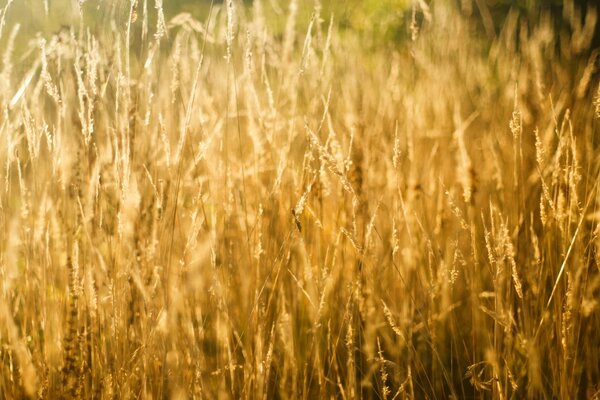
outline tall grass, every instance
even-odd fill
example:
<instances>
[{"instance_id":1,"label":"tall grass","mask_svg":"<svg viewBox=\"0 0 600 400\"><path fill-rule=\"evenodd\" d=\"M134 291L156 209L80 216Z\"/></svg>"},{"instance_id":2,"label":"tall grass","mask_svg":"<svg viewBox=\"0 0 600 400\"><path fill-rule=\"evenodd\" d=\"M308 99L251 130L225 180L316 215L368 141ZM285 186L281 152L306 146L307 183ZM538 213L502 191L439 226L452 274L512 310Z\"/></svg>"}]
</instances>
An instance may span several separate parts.
<instances>
[{"instance_id":1,"label":"tall grass","mask_svg":"<svg viewBox=\"0 0 600 400\"><path fill-rule=\"evenodd\" d=\"M525 13L513 8L497 27L482 2L416 1L403 15L408 40L391 43L364 38L365 32L340 27L335 14L327 14L319 1L276 3L256 0L250 5L232 0L213 5L200 21L188 14L164 15L161 1L138 0L108 10L103 24L88 25L84 3L79 22L54 33L23 37L10 0L0 10L0 178L0 398L174 398L330 398L355 399L464 398L598 398L600 394L600 195L598 50L592 47L598 10L588 5L586 14L569 0L564 1L562 16L541 11ZM483 15L483 27L471 16L477 6Z\"/></svg>"}]
</instances>

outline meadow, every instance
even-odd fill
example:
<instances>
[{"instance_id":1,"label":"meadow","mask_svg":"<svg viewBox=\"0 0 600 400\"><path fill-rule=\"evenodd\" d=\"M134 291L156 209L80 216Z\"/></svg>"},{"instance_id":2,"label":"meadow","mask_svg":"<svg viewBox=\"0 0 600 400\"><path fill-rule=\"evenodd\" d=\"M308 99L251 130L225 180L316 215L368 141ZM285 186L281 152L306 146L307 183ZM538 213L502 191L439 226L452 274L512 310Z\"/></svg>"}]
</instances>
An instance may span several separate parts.
<instances>
[{"instance_id":1,"label":"meadow","mask_svg":"<svg viewBox=\"0 0 600 400\"><path fill-rule=\"evenodd\" d=\"M334 2L284 0L197 2L195 8L159 0L82 1L78 2L7 0L0 2L0 399L600 399L600 33L597 8L590 2L529 2L512 7L485 0L351 1L345 8Z\"/></svg>"}]
</instances>

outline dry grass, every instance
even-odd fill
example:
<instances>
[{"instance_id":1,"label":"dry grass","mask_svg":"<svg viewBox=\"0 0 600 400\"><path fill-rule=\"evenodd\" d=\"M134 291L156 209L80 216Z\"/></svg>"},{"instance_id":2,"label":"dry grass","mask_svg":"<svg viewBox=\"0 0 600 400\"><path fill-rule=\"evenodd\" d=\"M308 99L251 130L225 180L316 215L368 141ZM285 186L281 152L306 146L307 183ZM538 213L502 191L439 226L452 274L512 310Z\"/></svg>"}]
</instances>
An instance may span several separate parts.
<instances>
[{"instance_id":1,"label":"dry grass","mask_svg":"<svg viewBox=\"0 0 600 400\"><path fill-rule=\"evenodd\" d=\"M564 27L559 32L548 14L528 17L513 9L499 27L483 12L489 39L482 39L468 14L478 2L462 1L462 10L445 1L416 1L405 17L409 41L366 46L360 34L343 28L319 4L292 0L283 7L281 33L269 24L272 2L255 0L251 7L232 0L213 6L205 20L163 14L161 1L128 3L126 16L92 29L82 22L52 35L22 37L8 1L0 10L0 233L0 398L174 398L289 398L392 399L423 398L598 398L600 391L600 193L598 52L591 47L597 12L590 7L586 19L571 1L564 1ZM313 10L310 20L302 19L307 7Z\"/></svg>"}]
</instances>

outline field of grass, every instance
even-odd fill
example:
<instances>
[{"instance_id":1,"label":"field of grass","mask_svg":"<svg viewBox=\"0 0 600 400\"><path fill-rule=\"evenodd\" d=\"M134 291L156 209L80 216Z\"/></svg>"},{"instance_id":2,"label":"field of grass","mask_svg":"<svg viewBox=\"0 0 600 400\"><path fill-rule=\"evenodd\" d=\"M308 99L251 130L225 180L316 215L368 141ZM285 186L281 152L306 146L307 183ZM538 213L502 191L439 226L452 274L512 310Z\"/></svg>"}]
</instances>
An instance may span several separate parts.
<instances>
[{"instance_id":1,"label":"field of grass","mask_svg":"<svg viewBox=\"0 0 600 400\"><path fill-rule=\"evenodd\" d=\"M68 25L53 19L53 27L33 32L26 13L44 22L46 1L6 0L0 3L0 399L445 399L600 398L600 57L596 8L567 0L550 10L531 0L530 7L495 9L484 0L355 2L357 11L340 10L321 1L271 0L208 2L195 13L181 13L165 0L86 2L70 13ZM48 13L65 9L50 1Z\"/></svg>"}]
</instances>

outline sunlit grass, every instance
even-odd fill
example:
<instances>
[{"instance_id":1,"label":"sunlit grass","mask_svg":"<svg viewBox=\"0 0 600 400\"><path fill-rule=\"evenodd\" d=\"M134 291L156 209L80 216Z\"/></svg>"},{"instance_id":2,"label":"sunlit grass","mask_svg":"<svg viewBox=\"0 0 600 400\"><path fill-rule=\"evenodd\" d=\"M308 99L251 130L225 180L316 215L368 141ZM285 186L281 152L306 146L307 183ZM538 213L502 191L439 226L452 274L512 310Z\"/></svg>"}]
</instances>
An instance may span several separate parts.
<instances>
[{"instance_id":1,"label":"sunlit grass","mask_svg":"<svg viewBox=\"0 0 600 400\"><path fill-rule=\"evenodd\" d=\"M57 3L30 10L16 0L0 8L0 224L0 398L224 398L340 398L344 399L471 398L597 398L600 388L598 129L600 96L594 40L596 10L590 7L585 15L567 0L562 15L513 8L491 24L474 16L484 2L349 3L346 7L296 1L232 1L187 9L155 2L84 3L81 13L60 17ZM38 31L25 24L27 12L41 21Z\"/></svg>"}]
</instances>

